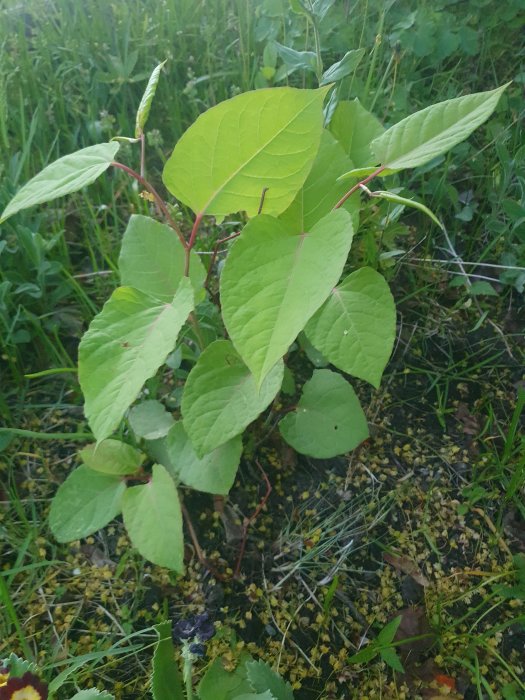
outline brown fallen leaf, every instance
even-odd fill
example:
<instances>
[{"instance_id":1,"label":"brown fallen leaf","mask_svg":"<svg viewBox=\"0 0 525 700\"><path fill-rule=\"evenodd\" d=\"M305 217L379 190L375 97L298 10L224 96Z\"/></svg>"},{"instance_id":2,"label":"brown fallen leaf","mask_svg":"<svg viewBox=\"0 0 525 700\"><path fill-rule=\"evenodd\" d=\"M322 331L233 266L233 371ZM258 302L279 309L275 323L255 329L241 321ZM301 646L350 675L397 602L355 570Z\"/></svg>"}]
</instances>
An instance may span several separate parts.
<instances>
[{"instance_id":1,"label":"brown fallen leaf","mask_svg":"<svg viewBox=\"0 0 525 700\"><path fill-rule=\"evenodd\" d=\"M408 557L385 552L383 555L383 559L397 570L411 577L417 583L423 587L426 587L430 585L429 581L424 575L416 563Z\"/></svg>"},{"instance_id":2,"label":"brown fallen leaf","mask_svg":"<svg viewBox=\"0 0 525 700\"><path fill-rule=\"evenodd\" d=\"M465 403L461 402L458 405L456 412L455 417L462 425L463 433L473 436L479 434L480 430L480 424L478 418L471 413L468 407Z\"/></svg>"},{"instance_id":3,"label":"brown fallen leaf","mask_svg":"<svg viewBox=\"0 0 525 700\"><path fill-rule=\"evenodd\" d=\"M397 649L404 663L411 665L415 663L432 648L435 642L435 635L427 618L425 609L419 606L415 607L411 606L401 610L396 613L396 617L401 615L401 620L394 639L398 642L404 642Z\"/></svg>"}]
</instances>

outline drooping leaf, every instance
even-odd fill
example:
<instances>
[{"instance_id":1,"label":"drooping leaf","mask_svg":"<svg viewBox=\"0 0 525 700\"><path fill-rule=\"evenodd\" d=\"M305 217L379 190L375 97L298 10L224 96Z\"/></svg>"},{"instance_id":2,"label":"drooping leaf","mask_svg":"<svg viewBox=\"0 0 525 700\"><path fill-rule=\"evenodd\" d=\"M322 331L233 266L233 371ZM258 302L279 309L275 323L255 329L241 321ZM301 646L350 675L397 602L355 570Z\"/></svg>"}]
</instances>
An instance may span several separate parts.
<instances>
[{"instance_id":1,"label":"drooping leaf","mask_svg":"<svg viewBox=\"0 0 525 700\"><path fill-rule=\"evenodd\" d=\"M275 700L294 700L294 697L291 686L287 683L266 663L261 660L257 661L249 661L246 665L248 679L254 691L261 693L268 689Z\"/></svg>"},{"instance_id":2,"label":"drooping leaf","mask_svg":"<svg viewBox=\"0 0 525 700\"><path fill-rule=\"evenodd\" d=\"M239 464L242 451L242 437L238 435L201 458L197 456L194 448L181 422L177 422L170 430L167 436L161 440L152 441L147 448L151 456L163 464L176 480L196 490L214 494L227 495L233 485Z\"/></svg>"},{"instance_id":3,"label":"drooping leaf","mask_svg":"<svg viewBox=\"0 0 525 700\"><path fill-rule=\"evenodd\" d=\"M377 197L396 204L417 209L427 216L442 229L444 228L442 223L436 216L427 206L420 202L407 198L401 196L389 191L376 190L372 194L373 197Z\"/></svg>"},{"instance_id":4,"label":"drooping leaf","mask_svg":"<svg viewBox=\"0 0 525 700\"><path fill-rule=\"evenodd\" d=\"M124 522L132 543L142 556L153 563L182 573L184 568L183 563L184 548L182 526L182 519L178 493L172 478L163 465L154 464L150 481L146 484L131 487L127 489L122 500L122 511Z\"/></svg>"},{"instance_id":5,"label":"drooping leaf","mask_svg":"<svg viewBox=\"0 0 525 700\"><path fill-rule=\"evenodd\" d=\"M352 163L338 142L328 131L324 130L321 139L320 146L311 170L303 186L299 191L291 205L278 218L286 224L287 228L299 231L310 231L317 222L332 210L348 189L347 183L337 181L338 177L352 167ZM350 197L343 206L351 214L354 231L358 229L360 203L358 197Z\"/></svg>"},{"instance_id":6,"label":"drooping leaf","mask_svg":"<svg viewBox=\"0 0 525 700\"><path fill-rule=\"evenodd\" d=\"M115 142L110 142L88 147L63 157L49 165L22 187L8 204L0 218L0 223L20 211L28 208L75 192L95 181L98 177L108 169L121 145Z\"/></svg>"},{"instance_id":7,"label":"drooping leaf","mask_svg":"<svg viewBox=\"0 0 525 700\"><path fill-rule=\"evenodd\" d=\"M97 445L93 444L87 446L80 451L79 455L85 465L90 469L107 474L118 475L126 475L133 474L140 468L145 456L143 453L129 445L118 440L110 439L106 439Z\"/></svg>"},{"instance_id":8,"label":"drooping leaf","mask_svg":"<svg viewBox=\"0 0 525 700\"><path fill-rule=\"evenodd\" d=\"M346 53L341 60L333 64L325 71L319 84L322 86L338 81L351 74L357 67L361 61L365 53L365 49L364 48L352 50Z\"/></svg>"},{"instance_id":9,"label":"drooping leaf","mask_svg":"<svg viewBox=\"0 0 525 700\"><path fill-rule=\"evenodd\" d=\"M278 82L292 74L298 70L304 70L315 73L317 61L316 54L311 51L298 51L276 42L275 43L278 53L284 64L276 71L275 80Z\"/></svg>"},{"instance_id":10,"label":"drooping leaf","mask_svg":"<svg viewBox=\"0 0 525 700\"><path fill-rule=\"evenodd\" d=\"M322 104L327 88L315 90L300 90L292 88L273 88L248 92L221 103L202 114L180 139L164 169L163 178L165 185L172 194L196 212L220 217L233 212L246 211L252 217L258 212L263 191L267 187L263 212L276 215L285 210L305 180L317 151L322 128Z\"/></svg>"},{"instance_id":11,"label":"drooping leaf","mask_svg":"<svg viewBox=\"0 0 525 700\"><path fill-rule=\"evenodd\" d=\"M163 404L155 400L146 400L131 408L128 418L131 427L136 436L144 439L151 440L162 438L167 434L174 423L173 417L165 408Z\"/></svg>"},{"instance_id":12,"label":"drooping leaf","mask_svg":"<svg viewBox=\"0 0 525 700\"><path fill-rule=\"evenodd\" d=\"M239 695L252 693L253 689L248 681L247 676L246 662L252 659L249 655L245 654L240 660L236 668L232 671L227 671L224 667L221 658L216 658L207 670L199 684L198 689L198 695L200 700L237 700Z\"/></svg>"},{"instance_id":13,"label":"drooping leaf","mask_svg":"<svg viewBox=\"0 0 525 700\"><path fill-rule=\"evenodd\" d=\"M166 60L155 67L151 74L149 80L137 111L136 118L135 137L139 138L143 131L148 118L152 102L154 98L161 73L161 71L166 62Z\"/></svg>"},{"instance_id":14,"label":"drooping leaf","mask_svg":"<svg viewBox=\"0 0 525 700\"><path fill-rule=\"evenodd\" d=\"M258 390L254 377L241 359L230 341L218 339L204 350L187 378L182 398L182 411L184 426L197 452L200 456L210 452L241 432L269 405L279 390L283 377L283 361L276 363Z\"/></svg>"},{"instance_id":15,"label":"drooping leaf","mask_svg":"<svg viewBox=\"0 0 525 700\"><path fill-rule=\"evenodd\" d=\"M350 274L332 291L328 299L308 323L305 329L305 333L310 341L330 362L343 371L371 383L375 387L379 386L382 374L393 348L396 329L396 313L394 300L388 285L382 275L371 268L365 267Z\"/></svg>"},{"instance_id":16,"label":"drooping leaf","mask_svg":"<svg viewBox=\"0 0 525 700\"><path fill-rule=\"evenodd\" d=\"M79 379L85 399L85 413L95 437L100 441L107 437L116 429L126 410L136 398L145 381L155 373L175 346L178 333L193 308L193 291L188 278L183 278L171 303L165 303L153 297L130 287L122 287L115 290L101 312L94 318L79 347Z\"/></svg>"},{"instance_id":17,"label":"drooping leaf","mask_svg":"<svg viewBox=\"0 0 525 700\"><path fill-rule=\"evenodd\" d=\"M494 90L464 96L439 103L426 108L406 118L389 129L371 143L371 148L376 157L376 161L393 170L399 170L421 166L450 149L465 139L479 126L490 117L508 83Z\"/></svg>"},{"instance_id":18,"label":"drooping leaf","mask_svg":"<svg viewBox=\"0 0 525 700\"><path fill-rule=\"evenodd\" d=\"M256 217L249 222L229 252L220 280L223 317L232 342L260 385L268 373L285 353L309 319L325 300L339 279L349 252L353 235L351 216L342 208L329 213L307 232L291 231L278 220L264 215Z\"/></svg>"},{"instance_id":19,"label":"drooping leaf","mask_svg":"<svg viewBox=\"0 0 525 700\"><path fill-rule=\"evenodd\" d=\"M288 414L281 420L279 427L282 437L298 452L317 458L330 458L352 450L369 436L366 419L353 388L341 375L326 369L315 370L311 379L304 385L302 395L295 411Z\"/></svg>"},{"instance_id":20,"label":"drooping leaf","mask_svg":"<svg viewBox=\"0 0 525 700\"><path fill-rule=\"evenodd\" d=\"M182 688L182 684L179 671L175 657L175 651L172 636L171 622L167 621L155 625L155 629L159 637L153 656L152 669L152 676L151 687L153 700L185 700L185 695Z\"/></svg>"},{"instance_id":21,"label":"drooping leaf","mask_svg":"<svg viewBox=\"0 0 525 700\"><path fill-rule=\"evenodd\" d=\"M145 216L132 214L123 237L119 260L119 267L122 286L130 286L164 301L171 301L184 275L185 261L185 252L181 242L172 228ZM190 255L189 275L195 292L197 303L204 297L203 286L207 273L199 257L193 250Z\"/></svg>"},{"instance_id":22,"label":"drooping leaf","mask_svg":"<svg viewBox=\"0 0 525 700\"><path fill-rule=\"evenodd\" d=\"M361 664L366 663L374 658L378 655L379 651L375 644L372 643L361 649L355 654L348 658L348 662L354 664Z\"/></svg>"},{"instance_id":23,"label":"drooping leaf","mask_svg":"<svg viewBox=\"0 0 525 700\"><path fill-rule=\"evenodd\" d=\"M385 131L383 126L375 116L363 107L357 98L352 101L345 101L339 102L330 122L329 128L336 139L340 142L353 164L354 168L362 168L375 165L377 160L370 147L371 141L382 135Z\"/></svg>"},{"instance_id":24,"label":"drooping leaf","mask_svg":"<svg viewBox=\"0 0 525 700\"><path fill-rule=\"evenodd\" d=\"M126 487L124 480L116 476L94 471L83 465L73 471L59 488L52 502L49 517L49 524L55 538L60 542L73 541L87 536L99 530L119 514L121 509L121 503Z\"/></svg>"}]
</instances>

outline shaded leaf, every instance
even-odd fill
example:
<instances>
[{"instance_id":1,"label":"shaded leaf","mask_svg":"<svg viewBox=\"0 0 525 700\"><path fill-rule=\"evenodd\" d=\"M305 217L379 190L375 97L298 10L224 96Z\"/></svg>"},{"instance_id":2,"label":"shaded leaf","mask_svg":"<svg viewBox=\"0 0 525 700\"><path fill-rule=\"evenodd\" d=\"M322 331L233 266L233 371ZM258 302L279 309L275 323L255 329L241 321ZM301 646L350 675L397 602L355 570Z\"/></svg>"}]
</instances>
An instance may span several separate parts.
<instances>
[{"instance_id":1,"label":"shaded leaf","mask_svg":"<svg viewBox=\"0 0 525 700\"><path fill-rule=\"evenodd\" d=\"M370 267L364 267L352 273L333 289L328 299L314 315L305 327L305 333L312 345L337 367L347 373L365 380L378 387L385 367L391 354L395 339L396 325L396 312L394 300L384 277Z\"/></svg>"},{"instance_id":2,"label":"shaded leaf","mask_svg":"<svg viewBox=\"0 0 525 700\"><path fill-rule=\"evenodd\" d=\"M154 464L152 470L152 476L149 483L128 488L122 500L122 511L124 522L132 543L142 556L153 563L182 573L184 569L183 562L184 549L181 512L177 489L167 470L162 465Z\"/></svg>"},{"instance_id":3,"label":"shaded leaf","mask_svg":"<svg viewBox=\"0 0 525 700\"><path fill-rule=\"evenodd\" d=\"M226 340L217 340L206 348L191 371L186 381L182 398L182 411L184 426L193 444L198 455L202 456L210 452L240 433L267 408L278 392L282 382L284 369L282 361L277 363L271 370L258 390L252 373L241 359L231 342Z\"/></svg>"},{"instance_id":4,"label":"shaded leaf","mask_svg":"<svg viewBox=\"0 0 525 700\"><path fill-rule=\"evenodd\" d=\"M331 65L324 73L320 82L320 86L338 81L351 74L358 66L365 54L365 49L364 48L352 50L346 53L341 60Z\"/></svg>"},{"instance_id":5,"label":"shaded leaf","mask_svg":"<svg viewBox=\"0 0 525 700\"><path fill-rule=\"evenodd\" d=\"M315 370L311 379L304 385L302 395L295 411L286 415L278 426L284 439L298 452L317 458L329 458L350 451L369 436L366 419L353 388L342 376L329 370Z\"/></svg>"},{"instance_id":6,"label":"shaded leaf","mask_svg":"<svg viewBox=\"0 0 525 700\"><path fill-rule=\"evenodd\" d=\"M143 215L131 215L123 237L119 260L119 268L122 286L130 286L168 303L172 300L184 275L185 265L185 250L175 231L170 227ZM203 300L205 294L203 287L207 273L198 255L193 250L190 255L189 275L197 301Z\"/></svg>"},{"instance_id":7,"label":"shaded leaf","mask_svg":"<svg viewBox=\"0 0 525 700\"><path fill-rule=\"evenodd\" d=\"M124 480L116 476L94 471L85 466L80 466L69 475L65 481L59 488L52 502L49 517L50 528L58 542L64 542L73 541L87 536L99 530L116 517L121 512L121 503L126 487Z\"/></svg>"},{"instance_id":8,"label":"shaded leaf","mask_svg":"<svg viewBox=\"0 0 525 700\"><path fill-rule=\"evenodd\" d=\"M174 423L173 417L166 409L163 404L156 400L146 400L135 406L130 410L128 418L131 428L137 437L152 440L162 438L167 434Z\"/></svg>"},{"instance_id":9,"label":"shaded leaf","mask_svg":"<svg viewBox=\"0 0 525 700\"><path fill-rule=\"evenodd\" d=\"M290 684L286 683L282 677L277 673L266 663L261 660L256 661L249 661L246 665L248 679L254 691L261 693L267 690L270 692L270 698L274 698L274 700L294 700L294 696Z\"/></svg>"},{"instance_id":10,"label":"shaded leaf","mask_svg":"<svg viewBox=\"0 0 525 700\"><path fill-rule=\"evenodd\" d=\"M148 448L149 453L167 468L175 479L194 489L214 494L227 495L233 485L242 453L242 439L240 435L236 436L201 458L197 456L191 441L185 431L182 422L177 422L170 430L165 439L152 442Z\"/></svg>"},{"instance_id":11,"label":"shaded leaf","mask_svg":"<svg viewBox=\"0 0 525 700\"><path fill-rule=\"evenodd\" d=\"M383 134L385 129L376 117L362 106L357 98L352 101L345 101L339 102L331 119L329 126L330 131L340 143L352 162L355 168L362 168L376 165L377 159L370 147L370 142ZM377 167L371 167L370 172L374 171Z\"/></svg>"},{"instance_id":12,"label":"shaded leaf","mask_svg":"<svg viewBox=\"0 0 525 700\"><path fill-rule=\"evenodd\" d=\"M108 474L119 475L127 475L135 473L140 467L144 459L145 455L131 446L118 440L106 439L97 445L93 444L87 446L80 451L79 455L84 464L90 469Z\"/></svg>"}]
</instances>

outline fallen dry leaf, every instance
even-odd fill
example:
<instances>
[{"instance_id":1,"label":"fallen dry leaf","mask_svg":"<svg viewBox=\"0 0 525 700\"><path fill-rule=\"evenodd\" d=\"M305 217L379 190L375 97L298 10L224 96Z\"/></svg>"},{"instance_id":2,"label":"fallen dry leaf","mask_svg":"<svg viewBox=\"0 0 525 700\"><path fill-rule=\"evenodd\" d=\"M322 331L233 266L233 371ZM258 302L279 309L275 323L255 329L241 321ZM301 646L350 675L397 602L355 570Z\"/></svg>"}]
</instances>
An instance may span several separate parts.
<instances>
[{"instance_id":1,"label":"fallen dry leaf","mask_svg":"<svg viewBox=\"0 0 525 700\"><path fill-rule=\"evenodd\" d=\"M383 554L383 559L397 570L411 577L417 583L423 587L426 587L430 585L429 581L424 575L416 563L408 557L400 555L396 555L387 552Z\"/></svg>"}]
</instances>

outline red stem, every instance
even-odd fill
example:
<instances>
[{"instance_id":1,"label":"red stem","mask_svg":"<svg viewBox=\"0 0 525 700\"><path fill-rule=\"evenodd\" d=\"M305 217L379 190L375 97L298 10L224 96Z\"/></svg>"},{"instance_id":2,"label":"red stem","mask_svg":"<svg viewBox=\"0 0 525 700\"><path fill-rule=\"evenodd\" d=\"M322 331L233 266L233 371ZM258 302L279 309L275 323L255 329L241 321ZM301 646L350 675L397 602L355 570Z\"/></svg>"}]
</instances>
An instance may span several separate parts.
<instances>
[{"instance_id":1,"label":"red stem","mask_svg":"<svg viewBox=\"0 0 525 700\"><path fill-rule=\"evenodd\" d=\"M352 194L356 192L362 185L365 185L377 176L386 169L386 166L381 166L363 180L359 182L350 189L337 203L334 207L334 209L340 208Z\"/></svg>"},{"instance_id":2,"label":"red stem","mask_svg":"<svg viewBox=\"0 0 525 700\"><path fill-rule=\"evenodd\" d=\"M185 249L187 248L187 244L178 226L169 212L166 204L151 184L137 172L125 165L114 160L111 165L125 172L139 182L147 191L151 193L159 210L163 214L170 225L174 229Z\"/></svg>"},{"instance_id":3,"label":"red stem","mask_svg":"<svg viewBox=\"0 0 525 700\"><path fill-rule=\"evenodd\" d=\"M217 257L219 247L222 244L239 236L241 232L237 232L217 241L213 250L211 260L208 269L207 276L205 281L204 286L207 289L215 261Z\"/></svg>"},{"instance_id":4,"label":"red stem","mask_svg":"<svg viewBox=\"0 0 525 700\"><path fill-rule=\"evenodd\" d=\"M203 212L197 214L193 225L191 233L190 238L186 246L185 273L184 271L185 276L189 276L190 258L190 254L195 242L197 235L199 227L203 217Z\"/></svg>"},{"instance_id":5,"label":"red stem","mask_svg":"<svg viewBox=\"0 0 525 700\"><path fill-rule=\"evenodd\" d=\"M254 522L264 507L272 491L272 487L267 475L258 460L255 460L258 467L262 474L266 484L267 490L254 512L250 517L244 519L242 530L243 530L243 535L239 550L239 553L234 573L234 578L238 578L240 574L240 569L245 550L249 526Z\"/></svg>"}]
</instances>

